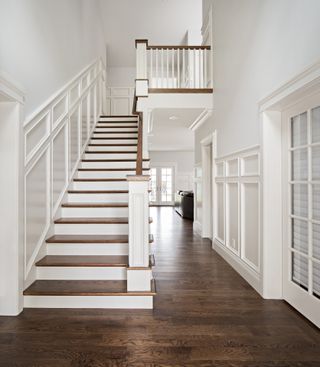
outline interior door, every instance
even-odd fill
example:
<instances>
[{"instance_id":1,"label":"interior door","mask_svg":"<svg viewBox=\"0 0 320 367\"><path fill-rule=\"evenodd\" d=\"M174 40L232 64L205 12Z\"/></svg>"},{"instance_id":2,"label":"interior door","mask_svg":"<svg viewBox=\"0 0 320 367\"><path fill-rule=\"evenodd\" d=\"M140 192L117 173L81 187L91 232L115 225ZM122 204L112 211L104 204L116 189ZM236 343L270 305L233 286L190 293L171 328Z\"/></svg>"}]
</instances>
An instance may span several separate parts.
<instances>
[{"instance_id":1,"label":"interior door","mask_svg":"<svg viewBox=\"0 0 320 367\"><path fill-rule=\"evenodd\" d=\"M284 299L287 301L318 326L320 326L320 94L317 94L296 105L285 113L283 119L283 136L284 142L283 146L284 186L284 240L283 257L284 261L283 282Z\"/></svg>"},{"instance_id":2,"label":"interior door","mask_svg":"<svg viewBox=\"0 0 320 367\"><path fill-rule=\"evenodd\" d=\"M151 178L150 183L150 200L151 204L160 206L173 205L174 201L174 167L164 166L155 166L150 169L150 174Z\"/></svg>"}]
</instances>

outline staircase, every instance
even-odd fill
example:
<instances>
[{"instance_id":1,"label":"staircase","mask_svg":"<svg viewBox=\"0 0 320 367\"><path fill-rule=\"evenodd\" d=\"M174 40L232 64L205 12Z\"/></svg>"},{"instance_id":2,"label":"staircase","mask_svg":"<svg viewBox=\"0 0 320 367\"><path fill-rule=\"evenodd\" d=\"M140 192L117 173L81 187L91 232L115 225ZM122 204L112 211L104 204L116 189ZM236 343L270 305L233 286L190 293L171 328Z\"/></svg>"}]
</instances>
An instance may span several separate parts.
<instances>
[{"instance_id":1,"label":"staircase","mask_svg":"<svg viewBox=\"0 0 320 367\"><path fill-rule=\"evenodd\" d=\"M68 190L54 222L53 235L46 239L46 256L36 262L37 280L24 291L24 307L91 308L152 308L155 292L153 280L149 291L129 291L127 284L127 274L129 267L129 195L127 175L134 175L136 170L138 135L138 117L130 116L106 117L102 116L98 122L84 153L79 167ZM143 159L143 175L149 174L149 160ZM151 274L153 262L150 257L149 269ZM149 239L150 246L154 240L150 234Z\"/></svg>"}]
</instances>

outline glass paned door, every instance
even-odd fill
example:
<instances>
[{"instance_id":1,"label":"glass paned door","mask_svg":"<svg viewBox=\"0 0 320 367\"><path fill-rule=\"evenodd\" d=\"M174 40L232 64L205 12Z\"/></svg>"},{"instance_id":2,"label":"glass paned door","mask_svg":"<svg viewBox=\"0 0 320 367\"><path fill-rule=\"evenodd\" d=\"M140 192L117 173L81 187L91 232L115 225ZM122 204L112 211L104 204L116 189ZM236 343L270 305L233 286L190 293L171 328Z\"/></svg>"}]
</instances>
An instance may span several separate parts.
<instances>
[{"instance_id":1,"label":"glass paned door","mask_svg":"<svg viewBox=\"0 0 320 367\"><path fill-rule=\"evenodd\" d=\"M320 247L320 139L320 95L318 100L305 101L287 113L284 120L285 128L285 139L286 153L284 150L284 165L287 169L284 174L287 187L286 200L284 208L287 218L287 225L285 230L284 253L284 277L283 281L284 291L284 298L306 316L319 325L320 321L320 263L319 259Z\"/></svg>"},{"instance_id":2,"label":"glass paned door","mask_svg":"<svg viewBox=\"0 0 320 367\"><path fill-rule=\"evenodd\" d=\"M151 178L150 183L150 202L155 205L173 205L174 201L173 195L174 191L174 167L166 167L160 166L158 167L152 167L150 171Z\"/></svg>"}]
</instances>

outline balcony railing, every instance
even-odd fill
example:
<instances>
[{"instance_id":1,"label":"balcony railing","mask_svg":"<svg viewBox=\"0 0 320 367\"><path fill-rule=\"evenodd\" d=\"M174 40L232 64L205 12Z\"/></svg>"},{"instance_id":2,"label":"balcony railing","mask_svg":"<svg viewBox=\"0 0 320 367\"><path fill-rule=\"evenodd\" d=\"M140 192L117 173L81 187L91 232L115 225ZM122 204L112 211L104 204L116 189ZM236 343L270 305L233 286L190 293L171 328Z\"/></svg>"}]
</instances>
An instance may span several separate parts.
<instances>
[{"instance_id":1,"label":"balcony railing","mask_svg":"<svg viewBox=\"0 0 320 367\"><path fill-rule=\"evenodd\" d=\"M153 92L154 89L160 90L183 91L187 92L196 89L205 91L212 89L211 60L211 50L210 46L153 46L149 45L147 40L136 40L136 45L137 79L142 83L147 80L149 92Z\"/></svg>"}]
</instances>

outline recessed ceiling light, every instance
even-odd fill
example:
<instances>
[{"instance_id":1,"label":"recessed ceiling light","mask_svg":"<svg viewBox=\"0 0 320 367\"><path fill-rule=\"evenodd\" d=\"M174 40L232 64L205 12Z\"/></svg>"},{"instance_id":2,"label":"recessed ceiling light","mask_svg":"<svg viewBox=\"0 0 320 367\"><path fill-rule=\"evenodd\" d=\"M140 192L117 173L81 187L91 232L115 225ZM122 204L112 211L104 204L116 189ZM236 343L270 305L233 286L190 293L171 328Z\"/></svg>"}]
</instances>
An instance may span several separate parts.
<instances>
[{"instance_id":1,"label":"recessed ceiling light","mask_svg":"<svg viewBox=\"0 0 320 367\"><path fill-rule=\"evenodd\" d=\"M170 120L178 120L179 118L179 117L172 115L174 116L170 116L169 119Z\"/></svg>"}]
</instances>

